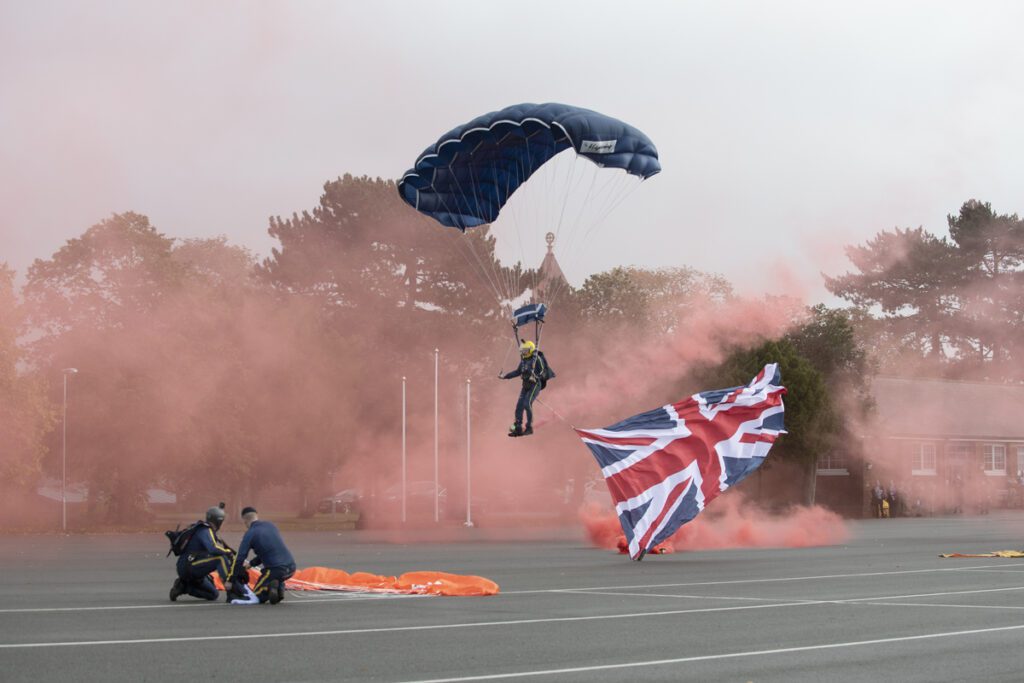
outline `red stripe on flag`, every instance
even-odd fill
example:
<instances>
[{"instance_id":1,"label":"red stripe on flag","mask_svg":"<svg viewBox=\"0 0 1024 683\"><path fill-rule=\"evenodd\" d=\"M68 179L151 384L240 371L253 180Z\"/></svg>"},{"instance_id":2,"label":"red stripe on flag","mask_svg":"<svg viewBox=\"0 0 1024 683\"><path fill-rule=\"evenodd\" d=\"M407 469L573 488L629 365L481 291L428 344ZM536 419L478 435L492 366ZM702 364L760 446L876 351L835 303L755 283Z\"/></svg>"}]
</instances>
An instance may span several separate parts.
<instances>
[{"instance_id":1,"label":"red stripe on flag","mask_svg":"<svg viewBox=\"0 0 1024 683\"><path fill-rule=\"evenodd\" d=\"M777 440L777 435L769 434L764 434L744 433L740 439L740 443L756 443L760 442L773 443Z\"/></svg>"},{"instance_id":2,"label":"red stripe on flag","mask_svg":"<svg viewBox=\"0 0 1024 683\"><path fill-rule=\"evenodd\" d=\"M577 429L577 433L583 438L615 446L648 446L654 443L658 439L655 437L607 437L583 430Z\"/></svg>"},{"instance_id":3,"label":"red stripe on flag","mask_svg":"<svg viewBox=\"0 0 1024 683\"><path fill-rule=\"evenodd\" d=\"M656 519L652 522L647 531L639 541L639 548L646 549L649 544L654 533L657 528L673 506L678 498L680 498L690 485L692 479L688 478L675 487L670 491L662 508Z\"/></svg>"}]
</instances>

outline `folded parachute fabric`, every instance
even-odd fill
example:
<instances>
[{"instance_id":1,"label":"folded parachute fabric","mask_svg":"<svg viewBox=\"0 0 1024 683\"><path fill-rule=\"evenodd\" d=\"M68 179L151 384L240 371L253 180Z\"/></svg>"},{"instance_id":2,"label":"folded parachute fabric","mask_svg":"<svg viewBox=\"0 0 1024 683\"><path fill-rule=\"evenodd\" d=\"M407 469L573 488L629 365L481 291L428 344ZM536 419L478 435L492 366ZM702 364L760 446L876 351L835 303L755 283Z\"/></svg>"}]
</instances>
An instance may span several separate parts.
<instances>
[{"instance_id":1,"label":"folded parachute fabric","mask_svg":"<svg viewBox=\"0 0 1024 683\"><path fill-rule=\"evenodd\" d=\"M939 557L944 558L1024 558L1024 551L1012 550L1001 550L988 553L974 554L953 553L949 554L940 554Z\"/></svg>"},{"instance_id":2,"label":"folded parachute fabric","mask_svg":"<svg viewBox=\"0 0 1024 683\"><path fill-rule=\"evenodd\" d=\"M455 596L483 596L499 594L499 586L493 581L480 576L452 574L434 571L419 571L405 573L398 577L376 575L364 572L349 573L342 570L323 567L312 567L297 570L294 576L286 581L286 588L295 591L323 591ZM249 583L253 586L261 574L255 570L249 568ZM218 588L224 589L218 575L214 574L213 578Z\"/></svg>"}]
</instances>

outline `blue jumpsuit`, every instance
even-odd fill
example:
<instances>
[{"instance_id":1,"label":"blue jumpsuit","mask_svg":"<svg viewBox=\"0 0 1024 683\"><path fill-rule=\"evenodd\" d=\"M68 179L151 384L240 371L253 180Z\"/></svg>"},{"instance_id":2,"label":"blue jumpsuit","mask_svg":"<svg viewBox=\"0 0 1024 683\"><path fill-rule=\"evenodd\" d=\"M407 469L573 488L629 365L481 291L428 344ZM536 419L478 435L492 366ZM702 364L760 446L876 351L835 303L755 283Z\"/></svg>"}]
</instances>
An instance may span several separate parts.
<instances>
[{"instance_id":1,"label":"blue jumpsuit","mask_svg":"<svg viewBox=\"0 0 1024 683\"><path fill-rule=\"evenodd\" d=\"M243 538L231 569L232 577L243 571L242 564L251 549L256 554L250 565L263 565L260 577L252 589L262 604L270 598L269 589L271 582L276 580L283 586L284 581L292 576L296 570L294 558L284 543L277 527L271 522L256 520L250 526Z\"/></svg>"},{"instance_id":2,"label":"blue jumpsuit","mask_svg":"<svg viewBox=\"0 0 1024 683\"><path fill-rule=\"evenodd\" d=\"M179 555L176 566L178 577L183 581L187 594L201 599L216 600L219 592L209 574L215 571L221 576L222 580L227 578L235 556L234 551L220 538L209 524L200 522L181 555Z\"/></svg>"},{"instance_id":3,"label":"blue jumpsuit","mask_svg":"<svg viewBox=\"0 0 1024 683\"><path fill-rule=\"evenodd\" d=\"M528 358L522 359L517 369L506 374L501 378L506 379L522 377L522 386L515 410L515 426L518 432L522 427L524 411L526 416L526 429L531 431L533 417L532 404L541 390L541 379L544 375L545 369L545 364L539 352L535 352Z\"/></svg>"}]
</instances>

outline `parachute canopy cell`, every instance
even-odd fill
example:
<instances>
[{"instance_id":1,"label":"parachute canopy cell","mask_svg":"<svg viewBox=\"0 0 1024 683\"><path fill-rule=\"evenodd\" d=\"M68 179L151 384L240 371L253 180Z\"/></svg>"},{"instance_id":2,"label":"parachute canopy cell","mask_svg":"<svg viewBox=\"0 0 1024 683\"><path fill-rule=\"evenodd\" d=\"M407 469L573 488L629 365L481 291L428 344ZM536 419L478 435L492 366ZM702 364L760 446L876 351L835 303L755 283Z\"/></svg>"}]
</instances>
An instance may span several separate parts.
<instances>
[{"instance_id":1,"label":"parachute canopy cell","mask_svg":"<svg viewBox=\"0 0 1024 683\"><path fill-rule=\"evenodd\" d=\"M595 111L558 103L533 104L524 103L486 114L452 130L426 149L398 183L398 190L402 198L413 207L444 225L462 230L493 222L511 195L540 167L556 155L568 149L602 167L621 169L643 180L661 171L657 150L651 140L635 127Z\"/></svg>"}]
</instances>

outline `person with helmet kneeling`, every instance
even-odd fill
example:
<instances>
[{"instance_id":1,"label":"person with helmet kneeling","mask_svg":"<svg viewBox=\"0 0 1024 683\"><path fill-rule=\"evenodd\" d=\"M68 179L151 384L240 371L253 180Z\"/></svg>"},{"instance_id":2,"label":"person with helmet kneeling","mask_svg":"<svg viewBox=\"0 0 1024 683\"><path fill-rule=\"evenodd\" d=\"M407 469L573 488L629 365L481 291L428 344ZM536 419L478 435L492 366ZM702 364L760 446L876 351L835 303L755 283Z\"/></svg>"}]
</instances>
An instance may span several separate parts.
<instances>
[{"instance_id":1,"label":"person with helmet kneeling","mask_svg":"<svg viewBox=\"0 0 1024 683\"><path fill-rule=\"evenodd\" d=\"M533 433L532 423L533 417L532 404L541 390L545 388L548 379L554 377L542 352L537 349L533 341L526 340L521 342L520 349L521 361L517 369L505 374L499 374L499 379L510 379L521 376L522 386L515 410L515 423L511 426L508 435L514 437L528 435ZM526 417L525 429L523 425L523 420L524 412Z\"/></svg>"},{"instance_id":2,"label":"person with helmet kneeling","mask_svg":"<svg viewBox=\"0 0 1024 683\"><path fill-rule=\"evenodd\" d=\"M199 520L183 533L191 533L184 548L178 557L176 567L178 577L171 588L169 596L172 602L184 594L207 600L216 600L219 592L210 576L215 570L223 579L227 579L236 554L220 537L218 533L225 519L224 503L219 506L211 507L206 511L205 520ZM228 600L232 597L229 591Z\"/></svg>"},{"instance_id":3,"label":"person with helmet kneeling","mask_svg":"<svg viewBox=\"0 0 1024 683\"><path fill-rule=\"evenodd\" d=\"M251 591L258 602L276 604L284 598L285 581L295 574L296 568L293 556L285 545L278 529L273 523L259 520L257 510L251 506L242 509L242 517L247 530L242 540L230 574L233 584L247 574L243 563L251 550L256 554L249 566L262 566L261 574Z\"/></svg>"}]
</instances>

